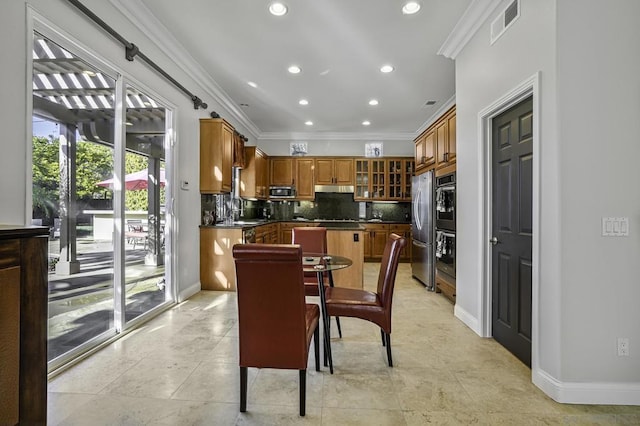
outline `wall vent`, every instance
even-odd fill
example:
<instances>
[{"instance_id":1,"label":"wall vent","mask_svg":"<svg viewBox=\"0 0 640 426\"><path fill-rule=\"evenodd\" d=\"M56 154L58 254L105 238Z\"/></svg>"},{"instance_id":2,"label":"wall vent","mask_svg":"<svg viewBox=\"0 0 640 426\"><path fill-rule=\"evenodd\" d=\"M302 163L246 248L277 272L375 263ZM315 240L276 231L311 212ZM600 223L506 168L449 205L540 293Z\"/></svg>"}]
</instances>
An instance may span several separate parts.
<instances>
[{"instance_id":1,"label":"wall vent","mask_svg":"<svg viewBox=\"0 0 640 426\"><path fill-rule=\"evenodd\" d=\"M520 8L519 6L520 0L513 0L494 20L491 24L491 44L495 43L506 31L520 16Z\"/></svg>"}]
</instances>

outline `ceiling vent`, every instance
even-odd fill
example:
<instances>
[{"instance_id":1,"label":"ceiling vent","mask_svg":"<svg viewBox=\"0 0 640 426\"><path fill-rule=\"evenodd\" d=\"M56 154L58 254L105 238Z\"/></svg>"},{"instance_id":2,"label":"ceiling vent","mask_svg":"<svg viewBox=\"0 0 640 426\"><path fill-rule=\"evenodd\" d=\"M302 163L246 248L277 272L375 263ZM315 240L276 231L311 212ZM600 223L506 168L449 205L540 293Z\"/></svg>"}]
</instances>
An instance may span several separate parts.
<instances>
[{"instance_id":1,"label":"ceiling vent","mask_svg":"<svg viewBox=\"0 0 640 426\"><path fill-rule=\"evenodd\" d=\"M514 0L497 16L491 24L491 44L495 43L506 31L520 16L520 8L519 6L520 0Z\"/></svg>"},{"instance_id":2,"label":"ceiling vent","mask_svg":"<svg viewBox=\"0 0 640 426\"><path fill-rule=\"evenodd\" d=\"M437 103L436 102L435 100L429 100L427 101L426 101L424 105L423 104L422 108L430 107Z\"/></svg>"}]
</instances>

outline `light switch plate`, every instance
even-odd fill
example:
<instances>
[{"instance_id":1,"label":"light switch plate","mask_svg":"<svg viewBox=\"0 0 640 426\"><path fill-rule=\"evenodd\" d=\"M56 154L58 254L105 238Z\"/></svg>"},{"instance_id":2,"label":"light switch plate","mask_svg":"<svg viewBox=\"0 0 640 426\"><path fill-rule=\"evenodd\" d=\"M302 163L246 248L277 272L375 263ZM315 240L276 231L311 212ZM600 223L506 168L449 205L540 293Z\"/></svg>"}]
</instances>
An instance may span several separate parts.
<instances>
[{"instance_id":1,"label":"light switch plate","mask_svg":"<svg viewBox=\"0 0 640 426\"><path fill-rule=\"evenodd\" d=\"M629 236L629 221L628 217L602 217L602 236L614 236L618 237L623 236Z\"/></svg>"},{"instance_id":2,"label":"light switch plate","mask_svg":"<svg viewBox=\"0 0 640 426\"><path fill-rule=\"evenodd\" d=\"M189 190L189 182L185 180L184 180L180 182L180 186L182 190Z\"/></svg>"}]
</instances>

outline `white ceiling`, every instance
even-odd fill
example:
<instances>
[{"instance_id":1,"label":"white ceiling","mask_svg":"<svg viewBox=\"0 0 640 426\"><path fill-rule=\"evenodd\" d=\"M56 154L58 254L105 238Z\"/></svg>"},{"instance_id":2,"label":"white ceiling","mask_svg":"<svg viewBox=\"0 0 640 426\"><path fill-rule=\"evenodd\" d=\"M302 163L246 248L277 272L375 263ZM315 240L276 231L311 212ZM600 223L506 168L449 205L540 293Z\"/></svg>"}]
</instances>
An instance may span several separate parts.
<instances>
[{"instance_id":1,"label":"white ceiling","mask_svg":"<svg viewBox=\"0 0 640 426\"><path fill-rule=\"evenodd\" d=\"M355 139L375 136L392 139L413 134L423 129L435 113L454 97L454 61L436 54L471 1L467 0L422 0L422 8L416 15L402 15L402 0L285 0L290 12L281 18L268 13L269 0L138 0L137 15L142 10L146 16L133 16L140 22L159 24L171 33L163 41L181 45L200 66L209 80L223 92L223 102L242 119L254 136L260 139L286 138L293 135L306 135L313 139L329 139L337 134ZM299 75L291 75L286 69L294 63L303 69ZM384 64L392 64L396 70L386 75L378 70ZM297 102L302 98L308 99L310 105L300 106ZM369 106L368 101L374 98L379 101L379 106ZM432 106L424 106L429 99L437 102ZM251 88L247 81L254 81L259 87ZM211 104L206 95L194 93ZM372 125L362 126L364 120L370 121ZM314 126L304 125L310 119Z\"/></svg>"}]
</instances>

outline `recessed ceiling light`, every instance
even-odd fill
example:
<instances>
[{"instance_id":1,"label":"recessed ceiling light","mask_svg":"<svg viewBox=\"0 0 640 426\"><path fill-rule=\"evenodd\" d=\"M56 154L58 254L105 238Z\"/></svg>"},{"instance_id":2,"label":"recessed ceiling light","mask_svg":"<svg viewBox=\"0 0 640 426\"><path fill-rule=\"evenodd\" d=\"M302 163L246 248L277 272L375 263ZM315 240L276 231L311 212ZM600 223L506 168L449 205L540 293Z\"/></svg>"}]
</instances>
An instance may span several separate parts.
<instances>
[{"instance_id":1,"label":"recessed ceiling light","mask_svg":"<svg viewBox=\"0 0 640 426\"><path fill-rule=\"evenodd\" d=\"M314 125L313 124L313 122L311 121L307 121L306 120L305 125L310 126Z\"/></svg>"},{"instance_id":2,"label":"recessed ceiling light","mask_svg":"<svg viewBox=\"0 0 640 426\"><path fill-rule=\"evenodd\" d=\"M369 105L374 106L378 105L379 103L379 101L375 99L371 99L369 102Z\"/></svg>"},{"instance_id":3,"label":"recessed ceiling light","mask_svg":"<svg viewBox=\"0 0 640 426\"><path fill-rule=\"evenodd\" d=\"M257 84L254 82L250 81L246 83L248 84L248 85L254 88L257 88Z\"/></svg>"},{"instance_id":4,"label":"recessed ceiling light","mask_svg":"<svg viewBox=\"0 0 640 426\"><path fill-rule=\"evenodd\" d=\"M293 74L297 74L301 72L301 68L300 67L296 65L293 65L288 68L288 71Z\"/></svg>"},{"instance_id":5,"label":"recessed ceiling light","mask_svg":"<svg viewBox=\"0 0 640 426\"><path fill-rule=\"evenodd\" d=\"M133 126L133 123L127 121L126 124L126 126Z\"/></svg>"},{"instance_id":6,"label":"recessed ceiling light","mask_svg":"<svg viewBox=\"0 0 640 426\"><path fill-rule=\"evenodd\" d=\"M362 124L364 126L369 126L371 124L370 121L363 121Z\"/></svg>"},{"instance_id":7,"label":"recessed ceiling light","mask_svg":"<svg viewBox=\"0 0 640 426\"><path fill-rule=\"evenodd\" d=\"M418 12L420 10L421 6L419 2L417 1L408 1L403 5L402 10L403 14L414 14Z\"/></svg>"},{"instance_id":8,"label":"recessed ceiling light","mask_svg":"<svg viewBox=\"0 0 640 426\"><path fill-rule=\"evenodd\" d=\"M308 100L304 99L300 99L299 102L300 105L307 105L309 104Z\"/></svg>"},{"instance_id":9,"label":"recessed ceiling light","mask_svg":"<svg viewBox=\"0 0 640 426\"><path fill-rule=\"evenodd\" d=\"M385 73L389 73L393 71L394 69L394 67L390 65L383 65L380 69L381 72Z\"/></svg>"},{"instance_id":10,"label":"recessed ceiling light","mask_svg":"<svg viewBox=\"0 0 640 426\"><path fill-rule=\"evenodd\" d=\"M95 77L97 75L94 71L90 70L87 70L83 71L83 73L90 77Z\"/></svg>"},{"instance_id":11,"label":"recessed ceiling light","mask_svg":"<svg viewBox=\"0 0 640 426\"><path fill-rule=\"evenodd\" d=\"M269 9L270 13L276 16L282 16L286 14L288 10L287 6L283 3L279 2L273 2L269 7Z\"/></svg>"}]
</instances>

